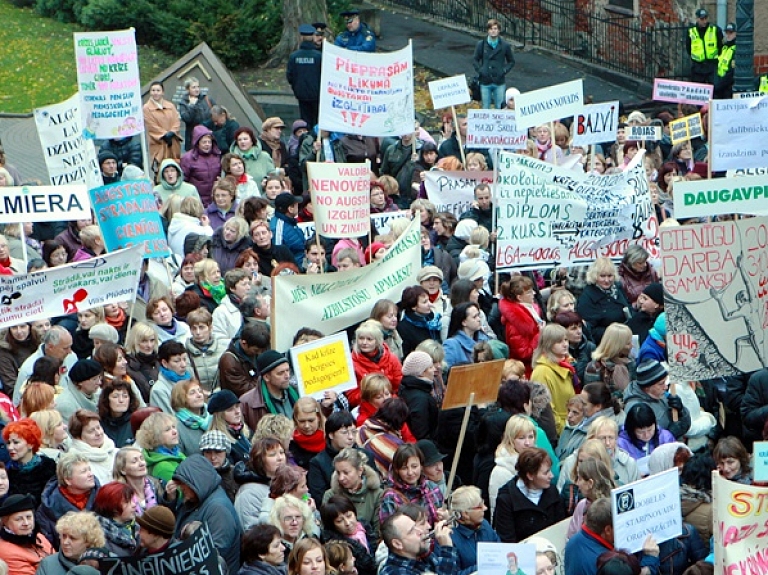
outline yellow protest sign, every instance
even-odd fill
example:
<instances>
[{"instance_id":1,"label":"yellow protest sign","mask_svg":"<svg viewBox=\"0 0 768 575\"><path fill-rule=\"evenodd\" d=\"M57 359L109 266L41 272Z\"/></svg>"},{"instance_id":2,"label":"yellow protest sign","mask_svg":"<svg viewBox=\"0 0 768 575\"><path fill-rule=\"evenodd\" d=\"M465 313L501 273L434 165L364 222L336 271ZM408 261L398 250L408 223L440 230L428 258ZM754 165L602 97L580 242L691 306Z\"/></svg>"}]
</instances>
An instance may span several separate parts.
<instances>
[{"instance_id":1,"label":"yellow protest sign","mask_svg":"<svg viewBox=\"0 0 768 575\"><path fill-rule=\"evenodd\" d=\"M703 135L702 121L700 112L670 122L669 126L671 139L673 145L699 137Z\"/></svg>"},{"instance_id":2,"label":"yellow protest sign","mask_svg":"<svg viewBox=\"0 0 768 575\"><path fill-rule=\"evenodd\" d=\"M301 396L310 396L321 400L326 392L332 390L338 393L355 388L357 384L354 372L348 340L344 331L306 344L291 348L290 352L299 390Z\"/></svg>"}]
</instances>

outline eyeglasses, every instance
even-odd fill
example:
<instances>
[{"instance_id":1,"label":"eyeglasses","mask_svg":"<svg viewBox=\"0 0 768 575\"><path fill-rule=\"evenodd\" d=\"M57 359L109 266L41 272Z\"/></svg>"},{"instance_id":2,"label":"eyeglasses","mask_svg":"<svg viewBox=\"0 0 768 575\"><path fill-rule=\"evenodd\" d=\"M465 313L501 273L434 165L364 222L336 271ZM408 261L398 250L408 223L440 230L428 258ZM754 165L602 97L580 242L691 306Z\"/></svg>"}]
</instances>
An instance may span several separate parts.
<instances>
[{"instance_id":1,"label":"eyeglasses","mask_svg":"<svg viewBox=\"0 0 768 575\"><path fill-rule=\"evenodd\" d=\"M294 523L299 523L303 520L303 516L285 516L287 517L283 517L282 521L285 523L293 524Z\"/></svg>"}]
</instances>

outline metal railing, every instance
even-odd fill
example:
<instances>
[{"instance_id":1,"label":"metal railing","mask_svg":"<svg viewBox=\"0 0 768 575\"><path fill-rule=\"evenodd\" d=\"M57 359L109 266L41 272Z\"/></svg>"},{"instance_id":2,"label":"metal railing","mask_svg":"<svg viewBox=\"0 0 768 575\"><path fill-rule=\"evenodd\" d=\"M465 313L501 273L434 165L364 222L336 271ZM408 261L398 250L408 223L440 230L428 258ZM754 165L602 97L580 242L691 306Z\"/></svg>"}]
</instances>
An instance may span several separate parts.
<instances>
[{"instance_id":1,"label":"metal railing","mask_svg":"<svg viewBox=\"0 0 768 575\"><path fill-rule=\"evenodd\" d=\"M687 26L658 23L652 26L642 26L639 18L623 16L599 8L601 16L578 9L573 0L380 0L386 4L401 6L429 16L434 20L484 31L487 18L496 18L501 22L505 36L521 44L538 46L560 52L588 63L626 74L651 83L655 77L685 79L689 76L690 61L685 49Z\"/></svg>"}]
</instances>

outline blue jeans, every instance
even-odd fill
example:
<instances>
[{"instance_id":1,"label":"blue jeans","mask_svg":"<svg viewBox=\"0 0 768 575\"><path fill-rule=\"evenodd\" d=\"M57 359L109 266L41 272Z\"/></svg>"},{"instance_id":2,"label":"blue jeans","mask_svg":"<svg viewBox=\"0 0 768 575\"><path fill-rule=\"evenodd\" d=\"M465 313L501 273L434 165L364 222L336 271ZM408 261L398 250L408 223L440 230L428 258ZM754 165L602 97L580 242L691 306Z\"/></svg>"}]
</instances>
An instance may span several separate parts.
<instances>
[{"instance_id":1,"label":"blue jeans","mask_svg":"<svg viewBox=\"0 0 768 575\"><path fill-rule=\"evenodd\" d=\"M505 102L506 85L504 84L496 85L498 84L489 84L487 85L481 85L481 93L482 109L489 109L491 106L491 101L495 102L495 109L501 109Z\"/></svg>"}]
</instances>

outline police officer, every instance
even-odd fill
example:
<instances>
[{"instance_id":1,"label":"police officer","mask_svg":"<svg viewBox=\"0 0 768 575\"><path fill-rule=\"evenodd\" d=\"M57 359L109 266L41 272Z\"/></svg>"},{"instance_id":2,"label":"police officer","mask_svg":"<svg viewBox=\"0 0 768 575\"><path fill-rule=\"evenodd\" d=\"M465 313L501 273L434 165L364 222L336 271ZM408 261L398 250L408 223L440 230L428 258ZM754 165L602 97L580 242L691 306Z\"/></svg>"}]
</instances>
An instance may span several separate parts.
<instances>
[{"instance_id":1,"label":"police officer","mask_svg":"<svg viewBox=\"0 0 768 575\"><path fill-rule=\"evenodd\" d=\"M290 54L286 70L287 81L291 86L295 96L299 103L300 118L305 121L309 127L314 127L318 121L321 74L321 64L322 54L317 48L314 40L316 28L308 24L303 24L298 28L301 39L301 43L298 50Z\"/></svg>"},{"instance_id":2,"label":"police officer","mask_svg":"<svg viewBox=\"0 0 768 575\"><path fill-rule=\"evenodd\" d=\"M691 81L700 83L713 84L715 79L719 56L723 45L723 35L721 30L708 22L708 10L701 8L696 11L697 23L689 28L686 40L687 49L691 59Z\"/></svg>"},{"instance_id":3,"label":"police officer","mask_svg":"<svg viewBox=\"0 0 768 575\"><path fill-rule=\"evenodd\" d=\"M335 45L351 50L365 52L375 52L376 46L375 36L368 26L368 25L360 21L359 10L349 10L341 13L341 16L346 19L346 31L340 33L335 40Z\"/></svg>"},{"instance_id":4,"label":"police officer","mask_svg":"<svg viewBox=\"0 0 768 575\"><path fill-rule=\"evenodd\" d=\"M725 37L723 46L718 59L718 64L715 84L714 99L731 99L733 95L733 88L735 72L735 61L734 59L736 47L736 27L734 23L729 23L725 28Z\"/></svg>"},{"instance_id":5,"label":"police officer","mask_svg":"<svg viewBox=\"0 0 768 575\"><path fill-rule=\"evenodd\" d=\"M322 51L323 42L325 38L326 28L327 30L327 24L323 22L318 22L311 24L315 29L314 38L314 42L318 50Z\"/></svg>"}]
</instances>

